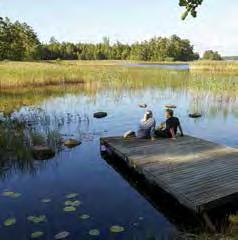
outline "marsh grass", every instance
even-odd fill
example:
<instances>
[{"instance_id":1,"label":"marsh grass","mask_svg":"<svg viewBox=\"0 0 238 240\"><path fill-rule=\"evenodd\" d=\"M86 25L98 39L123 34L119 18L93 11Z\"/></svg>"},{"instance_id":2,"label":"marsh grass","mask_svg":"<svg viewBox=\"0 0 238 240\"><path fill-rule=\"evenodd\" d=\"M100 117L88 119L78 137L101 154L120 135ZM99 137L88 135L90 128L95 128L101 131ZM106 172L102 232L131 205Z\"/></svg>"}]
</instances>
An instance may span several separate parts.
<instances>
[{"instance_id":1,"label":"marsh grass","mask_svg":"<svg viewBox=\"0 0 238 240\"><path fill-rule=\"evenodd\" d=\"M238 74L238 61L209 61L204 60L200 61L197 61L191 62L190 61L189 66L191 70L208 71L217 73L221 72L226 73L234 73Z\"/></svg>"}]
</instances>

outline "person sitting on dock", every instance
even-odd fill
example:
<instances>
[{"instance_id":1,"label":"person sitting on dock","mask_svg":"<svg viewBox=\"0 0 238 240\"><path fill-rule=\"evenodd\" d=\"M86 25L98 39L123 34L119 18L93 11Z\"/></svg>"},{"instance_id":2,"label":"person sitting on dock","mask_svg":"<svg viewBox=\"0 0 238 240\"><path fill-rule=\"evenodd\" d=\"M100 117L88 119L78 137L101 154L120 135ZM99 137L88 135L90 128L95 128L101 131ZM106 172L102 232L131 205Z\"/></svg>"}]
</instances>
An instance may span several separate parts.
<instances>
[{"instance_id":1,"label":"person sitting on dock","mask_svg":"<svg viewBox=\"0 0 238 240\"><path fill-rule=\"evenodd\" d=\"M148 109L144 115L144 118L142 119L140 123L138 132L137 133L137 138L143 139L147 139L149 138L153 139L154 137L154 135L156 123L155 118L154 120L152 111L149 110Z\"/></svg>"},{"instance_id":2,"label":"person sitting on dock","mask_svg":"<svg viewBox=\"0 0 238 240\"><path fill-rule=\"evenodd\" d=\"M158 129L155 130L155 136L158 137L169 138L176 139L177 130L179 127L179 130L181 134L181 136L183 136L183 132L179 119L176 117L174 117L174 113L173 110L169 109L166 109L165 114L166 119L165 126L164 128L163 126Z\"/></svg>"}]
</instances>

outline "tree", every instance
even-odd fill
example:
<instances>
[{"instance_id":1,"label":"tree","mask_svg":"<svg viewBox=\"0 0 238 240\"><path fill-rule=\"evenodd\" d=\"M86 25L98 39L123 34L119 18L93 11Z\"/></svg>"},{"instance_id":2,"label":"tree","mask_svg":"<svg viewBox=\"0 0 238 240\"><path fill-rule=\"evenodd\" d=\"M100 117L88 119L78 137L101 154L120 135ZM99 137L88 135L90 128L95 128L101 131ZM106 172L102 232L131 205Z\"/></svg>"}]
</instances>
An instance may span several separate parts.
<instances>
[{"instance_id":1,"label":"tree","mask_svg":"<svg viewBox=\"0 0 238 240\"><path fill-rule=\"evenodd\" d=\"M204 52L203 57L204 60L222 60L222 59L221 55L216 51L208 50Z\"/></svg>"},{"instance_id":2,"label":"tree","mask_svg":"<svg viewBox=\"0 0 238 240\"><path fill-rule=\"evenodd\" d=\"M40 43L38 39L37 35L31 27L25 23L21 23L17 21L13 23L7 18L3 19L4 18L0 18L0 60L6 59L13 60L29 60L37 58L37 54Z\"/></svg>"},{"instance_id":3,"label":"tree","mask_svg":"<svg viewBox=\"0 0 238 240\"><path fill-rule=\"evenodd\" d=\"M198 16L197 15L197 10L198 6L202 4L203 0L179 0L179 4L181 7L185 7L186 10L185 11L182 15L182 20L185 20L189 13L194 17Z\"/></svg>"}]
</instances>

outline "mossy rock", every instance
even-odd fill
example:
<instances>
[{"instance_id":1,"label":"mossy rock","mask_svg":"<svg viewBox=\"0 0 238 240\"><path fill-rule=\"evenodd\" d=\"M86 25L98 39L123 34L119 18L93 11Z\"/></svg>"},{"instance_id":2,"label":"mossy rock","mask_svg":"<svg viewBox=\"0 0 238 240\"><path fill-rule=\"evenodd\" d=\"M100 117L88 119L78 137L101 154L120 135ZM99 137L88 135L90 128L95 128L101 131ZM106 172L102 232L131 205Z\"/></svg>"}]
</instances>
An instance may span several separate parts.
<instances>
[{"instance_id":1,"label":"mossy rock","mask_svg":"<svg viewBox=\"0 0 238 240\"><path fill-rule=\"evenodd\" d=\"M191 118L198 118L202 117L202 114L198 113L190 113L189 116Z\"/></svg>"},{"instance_id":2,"label":"mossy rock","mask_svg":"<svg viewBox=\"0 0 238 240\"><path fill-rule=\"evenodd\" d=\"M32 147L32 155L35 160L46 160L54 157L55 155L55 151L51 148L47 146L41 145L37 145Z\"/></svg>"},{"instance_id":3,"label":"mossy rock","mask_svg":"<svg viewBox=\"0 0 238 240\"><path fill-rule=\"evenodd\" d=\"M123 137L125 138L123 139L128 139L136 137L136 133L135 132L130 130L131 131L126 131L128 132L124 133Z\"/></svg>"},{"instance_id":4,"label":"mossy rock","mask_svg":"<svg viewBox=\"0 0 238 240\"><path fill-rule=\"evenodd\" d=\"M73 148L81 144L81 142L77 140L73 139L68 139L64 141L64 146L65 146L69 148Z\"/></svg>"},{"instance_id":5,"label":"mossy rock","mask_svg":"<svg viewBox=\"0 0 238 240\"><path fill-rule=\"evenodd\" d=\"M97 112L93 114L94 118L103 118L107 116L107 113L105 112Z\"/></svg>"}]
</instances>

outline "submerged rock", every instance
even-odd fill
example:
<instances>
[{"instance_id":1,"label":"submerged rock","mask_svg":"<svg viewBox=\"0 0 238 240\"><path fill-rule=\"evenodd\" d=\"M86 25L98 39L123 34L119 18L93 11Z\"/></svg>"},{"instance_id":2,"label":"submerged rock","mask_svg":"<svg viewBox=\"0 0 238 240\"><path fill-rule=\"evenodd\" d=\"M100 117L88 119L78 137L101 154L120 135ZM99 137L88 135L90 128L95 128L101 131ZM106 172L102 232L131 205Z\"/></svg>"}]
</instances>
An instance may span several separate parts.
<instances>
[{"instance_id":1,"label":"submerged rock","mask_svg":"<svg viewBox=\"0 0 238 240\"><path fill-rule=\"evenodd\" d=\"M143 103L142 103L138 105L140 106L138 107L143 108L147 108L147 104Z\"/></svg>"},{"instance_id":2,"label":"submerged rock","mask_svg":"<svg viewBox=\"0 0 238 240\"><path fill-rule=\"evenodd\" d=\"M202 114L198 113L193 113L189 114L189 117L192 118L198 118L202 117Z\"/></svg>"},{"instance_id":3,"label":"submerged rock","mask_svg":"<svg viewBox=\"0 0 238 240\"><path fill-rule=\"evenodd\" d=\"M81 142L77 140L73 139L69 139L65 140L63 144L65 144L63 145L69 148L73 148L81 144Z\"/></svg>"},{"instance_id":4,"label":"submerged rock","mask_svg":"<svg viewBox=\"0 0 238 240\"><path fill-rule=\"evenodd\" d=\"M107 113L105 112L98 112L94 113L93 117L94 115L94 118L103 118L107 116Z\"/></svg>"},{"instance_id":5,"label":"submerged rock","mask_svg":"<svg viewBox=\"0 0 238 240\"><path fill-rule=\"evenodd\" d=\"M164 106L167 108L174 109L177 107L176 105L168 104Z\"/></svg>"},{"instance_id":6,"label":"submerged rock","mask_svg":"<svg viewBox=\"0 0 238 240\"><path fill-rule=\"evenodd\" d=\"M32 147L32 154L34 159L39 160L46 160L51 158L55 156L55 151L51 148L47 146L41 145L36 145Z\"/></svg>"},{"instance_id":7,"label":"submerged rock","mask_svg":"<svg viewBox=\"0 0 238 240\"><path fill-rule=\"evenodd\" d=\"M124 133L123 137L125 138L123 139L127 139L136 137L136 133L135 132L130 130L131 131L126 131L128 132Z\"/></svg>"}]
</instances>

